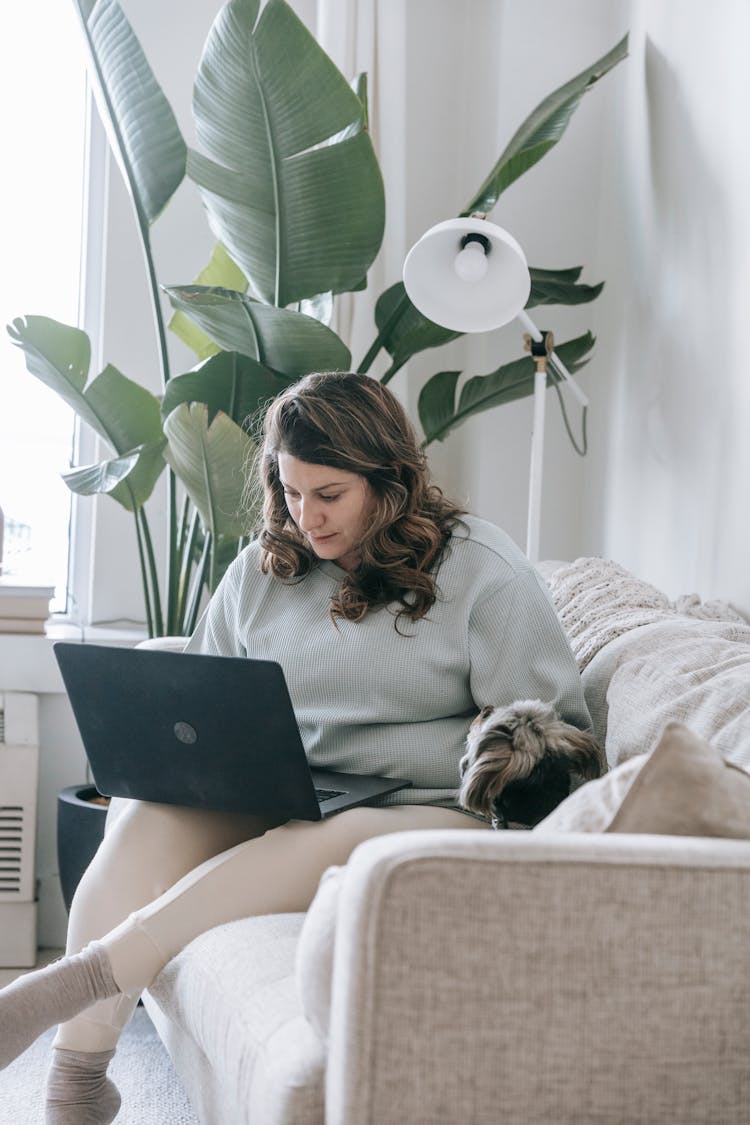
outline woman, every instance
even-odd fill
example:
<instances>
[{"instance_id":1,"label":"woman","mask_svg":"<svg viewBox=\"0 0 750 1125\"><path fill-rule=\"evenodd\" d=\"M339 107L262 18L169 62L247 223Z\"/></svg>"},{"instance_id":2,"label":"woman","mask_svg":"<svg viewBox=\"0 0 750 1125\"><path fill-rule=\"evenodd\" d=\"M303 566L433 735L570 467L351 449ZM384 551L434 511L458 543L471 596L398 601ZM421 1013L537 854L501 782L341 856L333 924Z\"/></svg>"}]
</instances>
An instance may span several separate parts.
<instances>
[{"instance_id":1,"label":"woman","mask_svg":"<svg viewBox=\"0 0 750 1125\"><path fill-rule=\"evenodd\" d=\"M105 840L78 888L71 910L67 956L47 969L27 975L0 994L0 1065L5 1065L47 1027L60 1021L47 1093L47 1123L95 1125L113 1120L121 1101L105 1070L140 993L188 941L215 925L249 915L306 910L326 867L345 863L357 843L386 832L424 828L488 828L488 823L456 807L459 766L470 721L483 706L537 697L552 704L567 723L590 726L575 662L550 602L526 559L502 531L465 513L429 483L425 457L399 401L379 382L366 376L338 373L308 376L273 401L265 416L260 464L264 501L261 533L229 568L188 647L193 651L278 660L284 669L308 757L314 766L344 771L409 777L412 787L321 822L278 822L266 817L114 801Z\"/></svg>"}]
</instances>

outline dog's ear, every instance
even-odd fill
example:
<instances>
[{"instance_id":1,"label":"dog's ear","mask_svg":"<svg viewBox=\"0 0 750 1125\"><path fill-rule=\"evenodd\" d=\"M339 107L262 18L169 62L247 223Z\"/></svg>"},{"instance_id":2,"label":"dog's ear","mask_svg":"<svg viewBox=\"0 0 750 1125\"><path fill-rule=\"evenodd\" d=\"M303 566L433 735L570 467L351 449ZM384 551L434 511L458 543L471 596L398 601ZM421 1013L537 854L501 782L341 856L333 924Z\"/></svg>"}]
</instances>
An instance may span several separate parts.
<instances>
[{"instance_id":1,"label":"dog's ear","mask_svg":"<svg viewBox=\"0 0 750 1125\"><path fill-rule=\"evenodd\" d=\"M525 724L515 729L495 727L480 737L472 740L471 749L461 761L462 781L458 797L459 804L468 810L490 818L494 815L495 803L501 792L510 784L528 776L544 755L546 746L545 737L537 730Z\"/></svg>"},{"instance_id":2,"label":"dog's ear","mask_svg":"<svg viewBox=\"0 0 750 1125\"><path fill-rule=\"evenodd\" d=\"M555 727L548 741L548 749L566 757L568 760L571 771L579 775L583 781L598 778L602 772L603 758L600 747L591 732L582 730L572 725L560 721Z\"/></svg>"}]
</instances>

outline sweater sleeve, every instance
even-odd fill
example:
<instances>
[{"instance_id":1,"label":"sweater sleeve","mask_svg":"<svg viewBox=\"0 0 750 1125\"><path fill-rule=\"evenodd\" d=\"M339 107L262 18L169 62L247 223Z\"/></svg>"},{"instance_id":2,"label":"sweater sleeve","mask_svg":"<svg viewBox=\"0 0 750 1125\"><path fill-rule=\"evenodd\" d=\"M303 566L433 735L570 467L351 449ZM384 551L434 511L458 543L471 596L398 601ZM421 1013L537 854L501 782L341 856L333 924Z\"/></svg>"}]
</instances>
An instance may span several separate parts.
<instances>
[{"instance_id":1,"label":"sweater sleeve","mask_svg":"<svg viewBox=\"0 0 750 1125\"><path fill-rule=\"evenodd\" d=\"M592 724L585 700L579 672L570 646L551 602L534 571L530 569L518 572L475 605L469 620L469 644L472 695L479 708L488 705L506 705L522 699L539 699L553 706L564 721L583 729L590 729Z\"/></svg>"},{"instance_id":2,"label":"sweater sleeve","mask_svg":"<svg viewBox=\"0 0 750 1125\"><path fill-rule=\"evenodd\" d=\"M241 559L237 559L228 569L219 584L188 642L185 651L212 655L233 656L247 656L246 650L241 640L240 631L238 627L239 589L241 578Z\"/></svg>"}]
</instances>

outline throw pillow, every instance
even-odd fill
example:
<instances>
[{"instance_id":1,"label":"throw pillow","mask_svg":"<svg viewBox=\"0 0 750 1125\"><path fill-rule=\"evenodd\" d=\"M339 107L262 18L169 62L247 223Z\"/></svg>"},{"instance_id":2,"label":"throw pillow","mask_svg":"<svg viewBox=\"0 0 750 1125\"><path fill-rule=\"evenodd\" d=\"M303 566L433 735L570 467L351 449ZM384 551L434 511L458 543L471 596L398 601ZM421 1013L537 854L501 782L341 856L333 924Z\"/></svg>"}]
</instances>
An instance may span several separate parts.
<instances>
[{"instance_id":1,"label":"throw pillow","mask_svg":"<svg viewBox=\"0 0 750 1125\"><path fill-rule=\"evenodd\" d=\"M580 787L533 830L544 832L611 832L741 838L750 838L750 774L725 760L708 742L694 734L684 724L673 722L666 726L654 752L632 758L603 777Z\"/></svg>"},{"instance_id":2,"label":"throw pillow","mask_svg":"<svg viewBox=\"0 0 750 1125\"><path fill-rule=\"evenodd\" d=\"M708 742L694 734L684 724L673 722L667 725L658 745L643 765L607 831L618 832L737 838L750 838L750 774L726 760Z\"/></svg>"}]
</instances>

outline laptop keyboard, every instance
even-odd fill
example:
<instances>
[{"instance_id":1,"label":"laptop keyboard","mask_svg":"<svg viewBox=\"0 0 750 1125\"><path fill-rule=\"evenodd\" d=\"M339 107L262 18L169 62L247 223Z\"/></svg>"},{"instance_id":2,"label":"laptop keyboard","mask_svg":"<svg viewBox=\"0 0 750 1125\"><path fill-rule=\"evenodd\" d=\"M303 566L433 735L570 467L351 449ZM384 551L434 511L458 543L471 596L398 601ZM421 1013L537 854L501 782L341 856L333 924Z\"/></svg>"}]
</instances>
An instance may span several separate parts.
<instances>
[{"instance_id":1,"label":"laptop keyboard","mask_svg":"<svg viewBox=\"0 0 750 1125\"><path fill-rule=\"evenodd\" d=\"M346 791L340 791L316 788L315 794L319 802L325 801L342 795Z\"/></svg>"}]
</instances>

